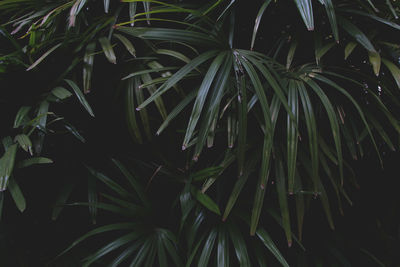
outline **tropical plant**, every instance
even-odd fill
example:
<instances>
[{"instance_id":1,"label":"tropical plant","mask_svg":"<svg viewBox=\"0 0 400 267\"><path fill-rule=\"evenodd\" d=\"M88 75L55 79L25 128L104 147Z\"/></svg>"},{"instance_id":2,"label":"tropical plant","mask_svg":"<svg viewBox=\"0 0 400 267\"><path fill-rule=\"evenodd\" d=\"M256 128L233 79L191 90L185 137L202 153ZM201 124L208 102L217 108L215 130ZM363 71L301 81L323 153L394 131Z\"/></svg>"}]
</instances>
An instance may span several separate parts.
<instances>
[{"instance_id":1,"label":"tropical plant","mask_svg":"<svg viewBox=\"0 0 400 267\"><path fill-rule=\"evenodd\" d=\"M396 1L301 0L289 1L257 1L252 5L240 0L200 2L192 1L148 1L125 0L121 2L79 0L69 1L53 0L49 2L20 0L4 0L0 5L0 11L4 22L0 31L9 45L0 51L2 63L0 71L6 74L13 68L24 69L38 78L46 77L45 83L35 87L35 100L19 108L14 125L18 130L3 135L6 150L0 161L2 188L6 190L7 178L12 175L17 144L26 151L31 151L30 134L38 135L33 145L40 156L44 134L53 131L49 125L55 122L82 141L88 138L75 128L72 124L84 124L92 119L69 115L73 120L71 124L48 109L49 102L70 101L71 89L87 112L105 125L123 115L130 140L118 132L112 136L134 151L129 153L138 159L143 151L148 160L160 166L154 174L166 170L160 178L166 188L149 197L139 177L131 174L142 164L133 164L129 171L119 161L114 161L127 180L122 182L117 176L108 176L89 167L88 202L78 204L88 206L93 222L97 221L97 209L110 211L125 221L98 227L76 241L68 250L87 238L99 234L107 236L109 231L121 231L125 233L84 259L86 265L106 259L116 266L129 259L132 266L174 265L229 266L229 262L237 262L242 266L264 265L268 256L263 251L264 245L281 265L288 266L281 246L270 230L270 225L282 229L289 248L296 241L296 255L302 255L303 228L307 213L315 209L312 200L319 199L329 227L335 229L335 213L344 213L343 199L351 206L353 188L358 186L353 161L367 155L383 165L382 156L387 149L395 150L398 145L394 140L400 132L398 117L400 81L398 31L400 27L396 22L400 6ZM163 218L154 217L160 206L153 204L169 194L171 189L179 198L168 196L167 209L179 216L162 224ZM56 218L73 189L69 185L60 196L52 215ZM10 179L8 188L22 211L16 193L14 179ZM328 245L338 259L344 258L337 248ZM41 163L49 159L35 157L24 161ZM364 249L364 254L379 262L372 253ZM106 186L98 188L94 177ZM107 120L109 110L117 116ZM115 196L101 191L112 190ZM47 117L54 117L53 122L47 122ZM90 160L81 159L88 166ZM100 195L108 201L99 201Z\"/></svg>"}]
</instances>

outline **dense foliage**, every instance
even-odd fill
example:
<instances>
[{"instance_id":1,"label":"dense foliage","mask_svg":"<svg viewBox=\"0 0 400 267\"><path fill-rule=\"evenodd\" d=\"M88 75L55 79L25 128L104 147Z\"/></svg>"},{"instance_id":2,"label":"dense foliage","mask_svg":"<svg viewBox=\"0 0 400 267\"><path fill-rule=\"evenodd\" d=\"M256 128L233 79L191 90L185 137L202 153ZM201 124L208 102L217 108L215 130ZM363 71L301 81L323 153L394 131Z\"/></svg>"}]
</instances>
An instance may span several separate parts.
<instances>
[{"instance_id":1,"label":"dense foliage","mask_svg":"<svg viewBox=\"0 0 400 267\"><path fill-rule=\"evenodd\" d=\"M393 0L328 0L200 1L72 0L2 0L0 4L0 80L3 86L1 101L3 151L0 160L0 208L5 246L11 251L16 247L9 239L29 240L22 229L24 224L9 225L24 218L49 227L46 232L52 235L43 255L32 255L28 252L2 252L7 266L33 264L63 266L268 266L396 266L400 224L391 216L399 211L399 204L381 202L387 214L351 216L353 201L363 201L363 192L373 199L374 191L368 191L368 171L385 163L385 154L399 147L400 46L398 17L400 2ZM371 232L369 242L349 228L351 219ZM23 215L16 214L15 206Z\"/></svg>"}]
</instances>

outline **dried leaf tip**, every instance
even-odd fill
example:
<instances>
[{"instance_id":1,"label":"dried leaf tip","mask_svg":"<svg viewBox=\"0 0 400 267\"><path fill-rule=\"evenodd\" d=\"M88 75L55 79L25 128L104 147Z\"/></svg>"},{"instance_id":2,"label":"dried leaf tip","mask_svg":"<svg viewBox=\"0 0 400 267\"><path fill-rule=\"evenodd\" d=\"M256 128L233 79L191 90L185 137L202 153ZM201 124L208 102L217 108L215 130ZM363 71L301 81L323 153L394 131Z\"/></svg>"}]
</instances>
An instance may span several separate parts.
<instances>
[{"instance_id":1,"label":"dried leaf tip","mask_svg":"<svg viewBox=\"0 0 400 267\"><path fill-rule=\"evenodd\" d=\"M184 144L182 147L182 151L186 149L186 146Z\"/></svg>"},{"instance_id":2,"label":"dried leaf tip","mask_svg":"<svg viewBox=\"0 0 400 267\"><path fill-rule=\"evenodd\" d=\"M288 247L290 248L292 245L292 241L288 241Z\"/></svg>"},{"instance_id":3,"label":"dried leaf tip","mask_svg":"<svg viewBox=\"0 0 400 267\"><path fill-rule=\"evenodd\" d=\"M142 109L138 107L137 106L136 111L140 111Z\"/></svg>"}]
</instances>

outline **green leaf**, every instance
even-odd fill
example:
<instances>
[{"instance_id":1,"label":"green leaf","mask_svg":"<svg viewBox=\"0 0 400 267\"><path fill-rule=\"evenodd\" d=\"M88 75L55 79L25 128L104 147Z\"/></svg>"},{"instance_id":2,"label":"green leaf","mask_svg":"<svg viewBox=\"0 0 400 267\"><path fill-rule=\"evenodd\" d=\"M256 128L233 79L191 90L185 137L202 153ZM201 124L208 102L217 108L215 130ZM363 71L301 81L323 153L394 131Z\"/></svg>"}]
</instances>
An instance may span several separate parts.
<instances>
[{"instance_id":1,"label":"green leaf","mask_svg":"<svg viewBox=\"0 0 400 267\"><path fill-rule=\"evenodd\" d=\"M263 243L267 248L275 257L281 264L281 265L285 267L289 267L289 265L276 246L269 235L263 228L259 228L256 232L256 233L258 237Z\"/></svg>"},{"instance_id":2,"label":"green leaf","mask_svg":"<svg viewBox=\"0 0 400 267\"><path fill-rule=\"evenodd\" d=\"M338 85L332 81L326 78L321 75L316 75L316 77L315 78L321 81L322 81L336 89L350 100L357 111L369 134L369 135L380 160L380 161L382 165L382 160L376 143L371 131L367 122L364 114L361 108L352 96L343 88ZM341 156L342 155L338 155L339 162L339 166L340 166ZM339 152L338 150L338 154L340 154Z\"/></svg>"},{"instance_id":3,"label":"green leaf","mask_svg":"<svg viewBox=\"0 0 400 267\"><path fill-rule=\"evenodd\" d=\"M110 0L103 0L104 4L104 9L105 13L108 13L109 9Z\"/></svg>"},{"instance_id":4,"label":"green leaf","mask_svg":"<svg viewBox=\"0 0 400 267\"><path fill-rule=\"evenodd\" d=\"M360 44L366 49L370 52L377 53L377 52L368 37L356 26L352 23L346 19L338 16L338 22L340 26Z\"/></svg>"},{"instance_id":5,"label":"green leaf","mask_svg":"<svg viewBox=\"0 0 400 267\"><path fill-rule=\"evenodd\" d=\"M129 182L137 194L144 204L148 203L147 197L146 197L144 188L143 187L138 180L138 178L131 174L122 163L115 159L112 159L112 161L118 168L125 177Z\"/></svg>"},{"instance_id":6,"label":"green leaf","mask_svg":"<svg viewBox=\"0 0 400 267\"><path fill-rule=\"evenodd\" d=\"M215 240L217 236L217 232L216 229L213 229L209 234L207 240L205 241L203 249L198 262L198 267L208 266L209 258L210 260L211 253L214 247Z\"/></svg>"},{"instance_id":7,"label":"green leaf","mask_svg":"<svg viewBox=\"0 0 400 267\"><path fill-rule=\"evenodd\" d=\"M238 86L238 100L239 104L238 113L238 151L237 155L238 161L238 170L239 178L243 173L244 164L245 158L245 151L247 135L247 95L245 78L243 74L240 78L240 83Z\"/></svg>"},{"instance_id":8,"label":"green leaf","mask_svg":"<svg viewBox=\"0 0 400 267\"><path fill-rule=\"evenodd\" d=\"M186 131L182 147L184 150L188 145L191 139L196 126L202 112L203 107L206 100L207 95L216 74L222 63L227 55L227 52L222 52L216 57L210 66L206 74L198 91L197 95L192 111Z\"/></svg>"},{"instance_id":9,"label":"green leaf","mask_svg":"<svg viewBox=\"0 0 400 267\"><path fill-rule=\"evenodd\" d=\"M229 75L232 68L233 58L229 53L222 64L220 69L216 75L214 84L212 89L212 93L209 98L210 100L207 107L201 124L193 159L197 159L199 156L205 143L208 136L209 131L212 125L215 116L217 116L222 98L224 95L228 80L230 77Z\"/></svg>"},{"instance_id":10,"label":"green leaf","mask_svg":"<svg viewBox=\"0 0 400 267\"><path fill-rule=\"evenodd\" d=\"M290 80L288 91L288 104L290 108L296 119L294 123L288 114L287 119L287 153L288 175L288 188L289 194L293 194L294 182L295 174L296 170L298 142L298 138L299 134L296 125L298 122L299 113L298 102L298 93L294 82Z\"/></svg>"},{"instance_id":11,"label":"green leaf","mask_svg":"<svg viewBox=\"0 0 400 267\"><path fill-rule=\"evenodd\" d=\"M274 131L272 124L270 110L268 102L263 87L256 71L253 66L249 64L246 60L239 58L240 62L244 67L251 80L255 90L263 112L265 123L265 135L262 156L260 176L259 181L257 184L255 197L253 206L251 219L250 234L254 235L257 227L263 204L264 200L265 190L266 184L269 174L269 166L272 147Z\"/></svg>"},{"instance_id":12,"label":"green leaf","mask_svg":"<svg viewBox=\"0 0 400 267\"><path fill-rule=\"evenodd\" d=\"M271 0L265 0L263 4L260 8L255 20L255 23L253 31L251 43L251 48L249 49L253 50L255 42L256 37L261 19L265 11L269 4L270 4Z\"/></svg>"},{"instance_id":13,"label":"green leaf","mask_svg":"<svg viewBox=\"0 0 400 267\"><path fill-rule=\"evenodd\" d=\"M85 54L83 60L83 83L84 93L86 94L90 92L91 88L91 83L93 68L94 58L94 54L96 47L96 43L92 42L87 45L86 48Z\"/></svg>"},{"instance_id":14,"label":"green leaf","mask_svg":"<svg viewBox=\"0 0 400 267\"><path fill-rule=\"evenodd\" d=\"M137 71L132 73L128 75L123 77L121 80L126 80L133 77L139 76L145 74L160 72L176 69L176 67L162 67L160 68L155 68L143 70ZM143 85L139 87L141 88L148 87L146 86L148 85L144 86Z\"/></svg>"},{"instance_id":15,"label":"green leaf","mask_svg":"<svg viewBox=\"0 0 400 267\"><path fill-rule=\"evenodd\" d=\"M17 148L17 144L14 144L9 146L4 154L0 159L0 191L5 191L10 177L12 173L14 166L15 159ZM4 138L3 141L4 143Z\"/></svg>"},{"instance_id":16,"label":"green leaf","mask_svg":"<svg viewBox=\"0 0 400 267\"><path fill-rule=\"evenodd\" d=\"M100 249L93 254L84 259L84 264L81 266L85 267L89 266L100 258L112 252L122 246L126 244L135 240L142 235L142 233L135 231L134 231L120 237L109 243L105 246Z\"/></svg>"},{"instance_id":17,"label":"green leaf","mask_svg":"<svg viewBox=\"0 0 400 267\"><path fill-rule=\"evenodd\" d=\"M136 51L133 45L125 36L118 34L114 34L112 35L121 41L121 42L125 47L130 54L134 57L136 57Z\"/></svg>"},{"instance_id":18,"label":"green leaf","mask_svg":"<svg viewBox=\"0 0 400 267\"><path fill-rule=\"evenodd\" d=\"M241 175L235 183L226 205L222 220L225 221L229 215L237 200L241 191L246 183L249 176L254 170L255 172L254 168L258 162L261 154L258 150L255 155L255 156L251 157L246 163L243 174Z\"/></svg>"},{"instance_id":19,"label":"green leaf","mask_svg":"<svg viewBox=\"0 0 400 267\"><path fill-rule=\"evenodd\" d=\"M333 5L332 0L323 0L319 1L322 2L325 7L331 27L336 42L339 42L339 34L338 27L336 19L335 11Z\"/></svg>"},{"instance_id":20,"label":"green leaf","mask_svg":"<svg viewBox=\"0 0 400 267\"><path fill-rule=\"evenodd\" d=\"M135 243L124 250L121 254L117 256L109 266L114 267L122 266L120 264L133 254L135 250L141 246L143 244L140 242L135 242Z\"/></svg>"},{"instance_id":21,"label":"green leaf","mask_svg":"<svg viewBox=\"0 0 400 267\"><path fill-rule=\"evenodd\" d=\"M131 26L134 26L134 21L136 13L137 7L137 2L130 2L129 5L129 17L131 22L132 20Z\"/></svg>"},{"instance_id":22,"label":"green leaf","mask_svg":"<svg viewBox=\"0 0 400 267\"><path fill-rule=\"evenodd\" d=\"M58 87L54 88L51 92L52 94L61 100L65 99L73 95L71 94L73 93L71 93L66 89L62 87Z\"/></svg>"},{"instance_id":23,"label":"green leaf","mask_svg":"<svg viewBox=\"0 0 400 267\"><path fill-rule=\"evenodd\" d=\"M32 143L30 139L27 135L23 134L20 134L15 136L14 141L18 142L18 143L24 151L29 152L31 156L32 154L33 156L32 149Z\"/></svg>"},{"instance_id":24,"label":"green leaf","mask_svg":"<svg viewBox=\"0 0 400 267\"><path fill-rule=\"evenodd\" d=\"M344 56L345 60L346 60L354 50L357 45L357 43L355 42L350 42L346 45L345 50L345 58Z\"/></svg>"},{"instance_id":25,"label":"green leaf","mask_svg":"<svg viewBox=\"0 0 400 267\"><path fill-rule=\"evenodd\" d=\"M316 119L312 103L305 86L302 82L296 82L296 86L299 93L302 104L306 125L309 142L309 149L311 157L312 180L313 180L315 191L316 189L316 185L319 178L318 164L319 160L318 155L318 143L317 126Z\"/></svg>"},{"instance_id":26,"label":"green leaf","mask_svg":"<svg viewBox=\"0 0 400 267\"><path fill-rule=\"evenodd\" d=\"M17 128L22 125L25 119L26 119L29 112L31 108L30 106L22 106L18 111L14 121L14 128Z\"/></svg>"},{"instance_id":27,"label":"green leaf","mask_svg":"<svg viewBox=\"0 0 400 267\"><path fill-rule=\"evenodd\" d=\"M317 47L315 53L317 66L319 64L321 59L331 48L335 46L335 43L331 42L333 43L329 43L321 47L318 48Z\"/></svg>"},{"instance_id":28,"label":"green leaf","mask_svg":"<svg viewBox=\"0 0 400 267\"><path fill-rule=\"evenodd\" d=\"M99 41L102 47L104 53L108 61L113 64L116 64L116 57L112 46L109 40L105 37L101 37L100 39L99 37Z\"/></svg>"},{"instance_id":29,"label":"green leaf","mask_svg":"<svg viewBox=\"0 0 400 267\"><path fill-rule=\"evenodd\" d=\"M193 90L187 95L186 95L184 99L180 101L168 115L162 124L157 131L157 133L155 134L159 135L168 125L179 113L181 113L184 108L195 98L197 94L197 90Z\"/></svg>"},{"instance_id":30,"label":"green leaf","mask_svg":"<svg viewBox=\"0 0 400 267\"><path fill-rule=\"evenodd\" d=\"M292 42L288 52L286 63L286 69L289 70L292 63L293 59L297 46L297 40L296 40Z\"/></svg>"},{"instance_id":31,"label":"green leaf","mask_svg":"<svg viewBox=\"0 0 400 267\"><path fill-rule=\"evenodd\" d=\"M83 143L85 143L86 140L84 138L78 131L74 126L68 123L65 123L64 126L67 130L69 132L79 140Z\"/></svg>"},{"instance_id":32,"label":"green leaf","mask_svg":"<svg viewBox=\"0 0 400 267\"><path fill-rule=\"evenodd\" d=\"M31 166L37 164L46 164L53 163L53 161L51 159L43 157L35 157L27 159L18 162L17 167L19 168L23 168Z\"/></svg>"},{"instance_id":33,"label":"green leaf","mask_svg":"<svg viewBox=\"0 0 400 267\"><path fill-rule=\"evenodd\" d=\"M112 179L100 172L95 170L88 166L86 166L90 173L91 174L102 182L106 185L112 190L116 192L119 196L128 198L131 197L132 194L129 192L127 190Z\"/></svg>"},{"instance_id":34,"label":"green leaf","mask_svg":"<svg viewBox=\"0 0 400 267\"><path fill-rule=\"evenodd\" d=\"M157 108L160 113L160 114L164 121L165 120L167 116L167 113L163 99L160 97L161 98L157 98L154 100ZM148 83L152 81L152 80L151 76L147 73L148 74L142 74L141 76L142 80L144 83ZM150 94L153 94L156 90L157 89L153 86L151 85L146 87Z\"/></svg>"},{"instance_id":35,"label":"green leaf","mask_svg":"<svg viewBox=\"0 0 400 267\"><path fill-rule=\"evenodd\" d=\"M177 83L198 66L211 58L217 55L218 51L219 50L212 50L204 53L200 55L191 61L186 65L180 69L173 75L147 99L136 109L139 110L143 108L160 96Z\"/></svg>"},{"instance_id":36,"label":"green leaf","mask_svg":"<svg viewBox=\"0 0 400 267\"><path fill-rule=\"evenodd\" d=\"M216 176L216 175L220 174L224 167L220 166L216 166L212 167L206 168L192 174L191 173L191 177L192 181L202 181L210 177Z\"/></svg>"},{"instance_id":37,"label":"green leaf","mask_svg":"<svg viewBox=\"0 0 400 267\"><path fill-rule=\"evenodd\" d=\"M159 49L155 51L157 54L166 55L173 57L186 63L189 63L190 61L190 59L183 54L177 51L166 49Z\"/></svg>"},{"instance_id":38,"label":"green leaf","mask_svg":"<svg viewBox=\"0 0 400 267\"><path fill-rule=\"evenodd\" d=\"M157 40L178 42L182 42L195 45L200 45L208 47L220 47L221 45L218 40L204 33L199 32L195 31L176 29L166 28L156 28L134 27L125 27L121 26L116 28L117 30L136 37L149 40Z\"/></svg>"},{"instance_id":39,"label":"green leaf","mask_svg":"<svg viewBox=\"0 0 400 267\"><path fill-rule=\"evenodd\" d=\"M217 252L217 266L225 267L229 267L229 241L227 235L228 234L226 230L222 225L221 227L219 227L218 235Z\"/></svg>"},{"instance_id":40,"label":"green leaf","mask_svg":"<svg viewBox=\"0 0 400 267\"><path fill-rule=\"evenodd\" d=\"M65 80L73 90L76 95L78 99L82 105L88 112L93 118L95 116L92 110L92 109L84 96L82 92L76 84L71 80L65 79Z\"/></svg>"},{"instance_id":41,"label":"green leaf","mask_svg":"<svg viewBox=\"0 0 400 267\"><path fill-rule=\"evenodd\" d=\"M394 64L390 61L383 58L382 57L382 61L387 68L388 68L392 75L399 89L400 89L400 69Z\"/></svg>"},{"instance_id":42,"label":"green leaf","mask_svg":"<svg viewBox=\"0 0 400 267\"><path fill-rule=\"evenodd\" d=\"M221 215L220 209L219 208L217 204L208 196L204 193L194 187L191 187L191 193L194 197L198 201L205 207L211 211L219 215Z\"/></svg>"},{"instance_id":43,"label":"green leaf","mask_svg":"<svg viewBox=\"0 0 400 267\"><path fill-rule=\"evenodd\" d=\"M63 44L61 43L60 43L56 45L50 49L46 52L40 57L30 66L25 70L28 71L34 68L39 64L50 54L55 50Z\"/></svg>"},{"instance_id":44,"label":"green leaf","mask_svg":"<svg viewBox=\"0 0 400 267\"><path fill-rule=\"evenodd\" d=\"M234 250L235 248L235 253L240 265L240 267L250 267L251 265L250 259L248 255L246 243L243 238L242 235L237 227L234 223L228 225L228 229L230 238L233 244Z\"/></svg>"},{"instance_id":45,"label":"green leaf","mask_svg":"<svg viewBox=\"0 0 400 267\"><path fill-rule=\"evenodd\" d=\"M288 242L288 246L291 247L292 243L291 231L290 222L289 208L288 206L286 189L285 180L285 174L283 168L283 164L281 160L277 160L275 165L275 169L277 185L277 190L279 203L282 219L282 223L286 236Z\"/></svg>"},{"instance_id":46,"label":"green leaf","mask_svg":"<svg viewBox=\"0 0 400 267\"><path fill-rule=\"evenodd\" d=\"M398 30L400 30L400 25L396 23L392 22L389 20L379 17L375 15L358 10L348 9L344 9L343 12L345 12L359 15L371 18L377 21L385 24L394 28Z\"/></svg>"},{"instance_id":47,"label":"green leaf","mask_svg":"<svg viewBox=\"0 0 400 267\"><path fill-rule=\"evenodd\" d=\"M339 166L340 177L343 179L343 159L340 134L339 127L339 126L336 114L333 107L331 102L328 97L320 87L317 83L310 79L304 79L306 83L310 86L320 99L327 113L331 128L332 134L334 141L337 153Z\"/></svg>"},{"instance_id":48,"label":"green leaf","mask_svg":"<svg viewBox=\"0 0 400 267\"><path fill-rule=\"evenodd\" d=\"M148 113L146 108L144 108L139 111L139 115L140 115L144 130L147 136L147 139L150 140L152 139L152 135L151 131L149 118ZM135 87L134 85L135 91L136 101L139 106L144 100L144 97L143 88L139 87L141 86L137 84L139 81L139 79L135 79ZM134 108L133 111L134 112L135 112Z\"/></svg>"},{"instance_id":49,"label":"green leaf","mask_svg":"<svg viewBox=\"0 0 400 267\"><path fill-rule=\"evenodd\" d=\"M61 192L58 193L57 198L54 205L52 213L52 220L57 220L57 219L70 195L73 189L75 184L69 180L69 181L64 184L63 185L61 188Z\"/></svg>"},{"instance_id":50,"label":"green leaf","mask_svg":"<svg viewBox=\"0 0 400 267\"><path fill-rule=\"evenodd\" d=\"M25 210L26 206L26 201L19 186L15 180L14 176L13 178L12 176L9 181L8 188L13 199L16 205L20 212L22 212Z\"/></svg>"},{"instance_id":51,"label":"green leaf","mask_svg":"<svg viewBox=\"0 0 400 267\"><path fill-rule=\"evenodd\" d=\"M379 54L380 53L369 52L369 60L373 68L373 70L376 76L379 76L380 69L381 63L381 58Z\"/></svg>"},{"instance_id":52,"label":"green leaf","mask_svg":"<svg viewBox=\"0 0 400 267\"><path fill-rule=\"evenodd\" d=\"M301 15L304 22L306 26L309 31L313 31L314 29L314 25L313 10L311 0L294 0Z\"/></svg>"},{"instance_id":53,"label":"green leaf","mask_svg":"<svg viewBox=\"0 0 400 267\"><path fill-rule=\"evenodd\" d=\"M153 240L151 239L146 239L146 241L144 241L136 255L136 257L134 258L129 266L149 266L143 263L144 260L149 258L150 251L152 247Z\"/></svg>"},{"instance_id":54,"label":"green leaf","mask_svg":"<svg viewBox=\"0 0 400 267\"><path fill-rule=\"evenodd\" d=\"M386 0L386 3L393 15L395 19L398 19L398 16L396 11L391 3L391 0Z\"/></svg>"},{"instance_id":55,"label":"green leaf","mask_svg":"<svg viewBox=\"0 0 400 267\"><path fill-rule=\"evenodd\" d=\"M130 78L127 82L126 94L125 99L125 110L128 127L129 132L135 141L139 143L142 143L142 137L137 123L136 116L135 104L134 100L135 96L135 91L136 89L139 85L139 78L137 77L133 77L135 78Z\"/></svg>"}]
</instances>

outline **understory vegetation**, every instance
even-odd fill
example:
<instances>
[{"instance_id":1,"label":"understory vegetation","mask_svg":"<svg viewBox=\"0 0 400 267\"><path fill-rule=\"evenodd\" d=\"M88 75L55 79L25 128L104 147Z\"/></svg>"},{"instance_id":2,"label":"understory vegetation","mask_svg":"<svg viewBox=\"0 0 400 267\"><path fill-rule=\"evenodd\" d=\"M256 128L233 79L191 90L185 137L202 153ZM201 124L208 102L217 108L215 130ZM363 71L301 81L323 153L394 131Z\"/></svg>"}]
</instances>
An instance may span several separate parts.
<instances>
[{"instance_id":1,"label":"understory vegetation","mask_svg":"<svg viewBox=\"0 0 400 267\"><path fill-rule=\"evenodd\" d=\"M204 1L178 0L115 1L75 0L1 0L0 5L0 80L2 90L0 100L1 127L0 172L0 266L363 266L399 266L400 199L396 185L399 157L396 151L400 144L400 23L400 0L226 0Z\"/></svg>"}]
</instances>

